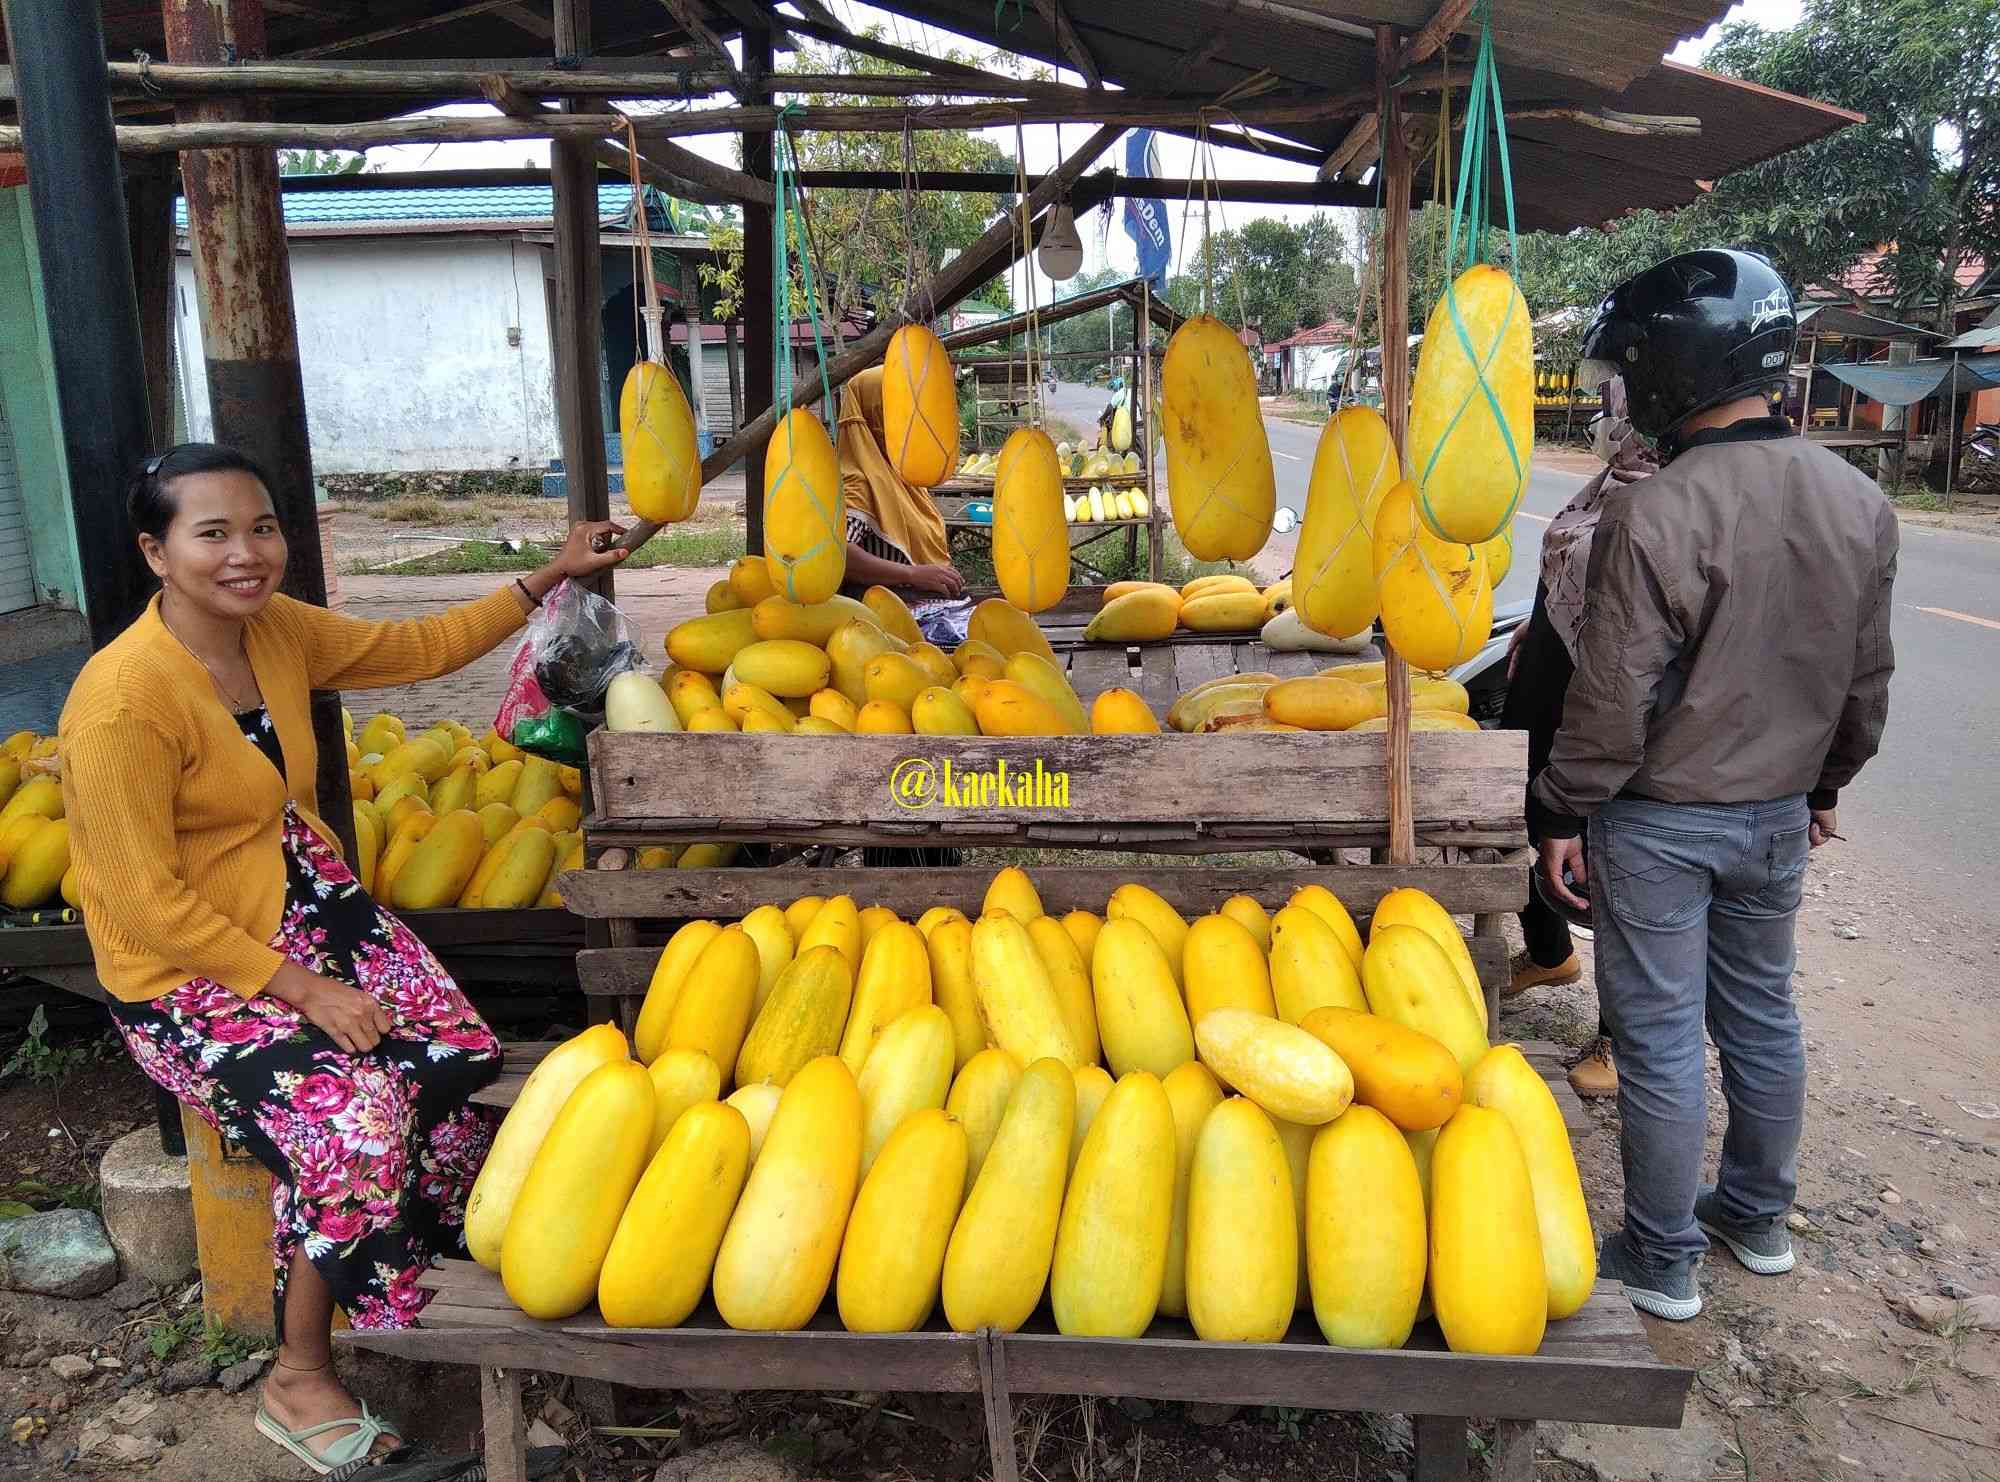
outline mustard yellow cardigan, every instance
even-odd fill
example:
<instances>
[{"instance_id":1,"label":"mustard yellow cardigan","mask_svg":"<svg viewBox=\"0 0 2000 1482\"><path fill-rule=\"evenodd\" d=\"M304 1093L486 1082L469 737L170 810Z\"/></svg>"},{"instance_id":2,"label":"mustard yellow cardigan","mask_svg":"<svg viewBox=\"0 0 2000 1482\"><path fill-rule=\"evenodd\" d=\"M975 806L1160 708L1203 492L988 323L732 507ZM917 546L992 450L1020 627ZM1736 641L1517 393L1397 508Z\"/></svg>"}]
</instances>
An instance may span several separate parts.
<instances>
[{"instance_id":1,"label":"mustard yellow cardigan","mask_svg":"<svg viewBox=\"0 0 2000 1482\"><path fill-rule=\"evenodd\" d=\"M522 624L521 608L510 588L424 619L371 623L277 595L246 627L246 650L286 759L282 780L244 736L202 666L163 625L157 596L140 619L86 663L63 708L59 732L65 807L83 914L101 983L118 1000L144 1002L199 976L247 998L262 992L285 959L268 944L281 922L286 879L281 843L283 805L295 802L305 822L331 844L336 835L317 815L317 753L309 715L310 690L376 687L422 681L451 672L489 651Z\"/></svg>"}]
</instances>

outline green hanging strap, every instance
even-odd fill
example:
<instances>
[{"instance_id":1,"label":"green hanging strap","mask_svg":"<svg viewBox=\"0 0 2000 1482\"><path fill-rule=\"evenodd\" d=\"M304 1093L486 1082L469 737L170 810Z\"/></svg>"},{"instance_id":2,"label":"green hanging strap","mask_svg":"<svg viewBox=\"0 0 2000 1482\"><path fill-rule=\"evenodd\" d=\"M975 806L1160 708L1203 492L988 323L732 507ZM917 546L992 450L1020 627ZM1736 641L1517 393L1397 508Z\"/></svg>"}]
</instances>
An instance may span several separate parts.
<instances>
[{"instance_id":1,"label":"green hanging strap","mask_svg":"<svg viewBox=\"0 0 2000 1482\"><path fill-rule=\"evenodd\" d=\"M1493 137L1505 207L1511 263L1518 263L1518 242L1504 110L1492 40L1491 0L1480 0L1481 36L1467 102L1465 133L1457 195L1453 208L1445 301L1455 339L1475 369L1475 386L1458 405L1418 476L1418 494L1427 515L1431 513L1429 480L1459 421L1477 397L1483 397L1509 457L1518 487L1523 485L1524 461L1487 374L1519 302L1518 294L1509 303L1508 317L1499 327L1483 355L1476 349L1456 303L1455 280L1459 272L1461 232L1464 228L1465 267L1487 262L1491 222L1490 185L1487 170L1487 135Z\"/></svg>"},{"instance_id":2,"label":"green hanging strap","mask_svg":"<svg viewBox=\"0 0 2000 1482\"><path fill-rule=\"evenodd\" d=\"M817 364L823 389L826 383L827 360L810 248L795 220L804 222L804 210L797 182L798 168L795 145L790 133L790 118L801 106L794 101L779 109L773 154L773 247L772 256L774 319L774 403L781 418L793 409L793 376L790 343L792 315L791 266L794 237L798 237L797 254L806 309L813 333Z\"/></svg>"}]
</instances>

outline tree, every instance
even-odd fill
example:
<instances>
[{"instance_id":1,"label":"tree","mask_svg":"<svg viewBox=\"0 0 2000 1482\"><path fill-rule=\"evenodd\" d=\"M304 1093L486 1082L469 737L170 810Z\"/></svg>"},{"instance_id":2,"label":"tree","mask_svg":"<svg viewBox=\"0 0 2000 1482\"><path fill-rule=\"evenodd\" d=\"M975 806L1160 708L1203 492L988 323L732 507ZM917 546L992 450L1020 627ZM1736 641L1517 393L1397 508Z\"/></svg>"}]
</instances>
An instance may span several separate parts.
<instances>
[{"instance_id":1,"label":"tree","mask_svg":"<svg viewBox=\"0 0 2000 1482\"><path fill-rule=\"evenodd\" d=\"M371 172L374 168L362 153L348 151L307 149L287 149L278 151L280 174L285 176L306 175L347 175Z\"/></svg>"},{"instance_id":2,"label":"tree","mask_svg":"<svg viewBox=\"0 0 2000 1482\"><path fill-rule=\"evenodd\" d=\"M1169 282L1168 301L1181 312L1192 313L1199 309L1202 284L1213 280L1209 311L1233 323L1239 319L1261 331L1266 342L1275 341L1339 315L1346 318L1354 313L1358 281L1343 230L1330 214L1321 212L1296 225L1277 218L1254 218L1239 228L1218 233L1196 248L1196 261L1187 273Z\"/></svg>"},{"instance_id":3,"label":"tree","mask_svg":"<svg viewBox=\"0 0 2000 1482\"><path fill-rule=\"evenodd\" d=\"M1934 308L1937 328L1949 329L1958 267L1969 259L2000 263L2000 8L1990 0L1808 0L1799 26L1775 33L1744 22L1726 28L1708 63L1732 74L1866 113L1867 120L1804 149L1726 178L1716 186L1715 206L1736 237L1766 250L1795 285L1827 284L1879 246L1890 248L1883 264L1885 285L1899 311Z\"/></svg>"},{"instance_id":4,"label":"tree","mask_svg":"<svg viewBox=\"0 0 2000 1482\"><path fill-rule=\"evenodd\" d=\"M1013 171L1014 160L990 140L969 131L912 131L907 162L903 135L884 133L853 134L816 132L794 134L801 169L913 172L909 195L899 190L814 189L807 195L817 309L838 344L844 316L899 305L941 268L949 255L969 246L1013 199L924 189L922 176L933 171ZM718 264L703 269L704 280L717 285L720 314L736 314L741 301L741 233L724 230L715 236ZM864 75L908 75L908 68L837 50L806 48L797 53L794 71ZM853 94L827 93L808 96L809 107L865 104L873 100ZM1012 306L1004 274L975 293L985 301ZM795 261L805 242L803 226L792 235ZM794 299L803 304L803 279L795 274Z\"/></svg>"}]
</instances>

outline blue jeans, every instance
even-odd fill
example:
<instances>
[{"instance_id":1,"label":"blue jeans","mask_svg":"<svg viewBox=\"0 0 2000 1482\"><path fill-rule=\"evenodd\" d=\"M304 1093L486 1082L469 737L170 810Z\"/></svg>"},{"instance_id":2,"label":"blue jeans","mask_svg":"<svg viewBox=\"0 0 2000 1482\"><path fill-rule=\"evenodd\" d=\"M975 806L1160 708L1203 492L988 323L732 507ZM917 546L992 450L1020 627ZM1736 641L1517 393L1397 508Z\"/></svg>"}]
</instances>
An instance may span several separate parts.
<instances>
[{"instance_id":1,"label":"blue jeans","mask_svg":"<svg viewBox=\"0 0 2000 1482\"><path fill-rule=\"evenodd\" d=\"M1794 932L1808 852L1809 811L1803 796L1759 803L1676 805L1621 798L1606 805L1590 820L1588 845L1598 994L1617 1049L1627 1232L1638 1255L1657 1271L1691 1266L1708 1247L1694 1217L1707 1129L1703 1021L1718 1048L1729 1115L1716 1184L1722 1213L1733 1222L1766 1227L1784 1218L1795 1195L1805 1087L1804 1045L1789 984L1795 963Z\"/></svg>"}]
</instances>

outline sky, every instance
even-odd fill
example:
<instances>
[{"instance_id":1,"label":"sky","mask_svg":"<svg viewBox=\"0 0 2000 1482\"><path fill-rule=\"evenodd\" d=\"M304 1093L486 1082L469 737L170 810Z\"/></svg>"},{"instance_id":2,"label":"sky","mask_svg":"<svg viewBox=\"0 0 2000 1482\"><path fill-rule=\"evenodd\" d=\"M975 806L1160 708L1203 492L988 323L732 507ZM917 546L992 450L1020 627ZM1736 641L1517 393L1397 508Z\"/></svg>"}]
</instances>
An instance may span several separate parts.
<instances>
[{"instance_id":1,"label":"sky","mask_svg":"<svg viewBox=\"0 0 2000 1482\"><path fill-rule=\"evenodd\" d=\"M504 143L392 147L369 151L370 166L384 170L547 167L549 150L545 140ZM879 23L890 41L934 55L953 47L977 53L981 45L853 0L830 0L830 8L855 30ZM1124 273L1136 270L1136 259L1113 202L1112 211L1094 210L1077 222L1085 246L1085 272L1108 264ZM1306 180L1314 174L1310 167L1225 147L1212 149L1213 173L1222 178ZM1771 29L1790 27L1799 20L1802 0L1741 0L1730 8L1727 21L1748 20ZM1170 179L1199 176L1194 140L1159 134L1157 174ZM1216 233L1259 217L1299 220L1311 209L1234 204L1213 206L1208 228ZM1056 126L1030 125L1021 130L1026 169L1031 174L1048 170L1061 158ZM1177 272L1201 238L1201 210L1199 202L1170 204ZM1016 304L1026 306L1031 271L1036 302L1046 304L1063 294L1064 288L1024 265L1013 270L1010 281ZM682 143L718 161L735 164L733 136L716 135L688 138ZM1670 54L1676 60L1697 65L1714 41L1717 27L1683 43ZM1011 155L1016 147L1013 129L985 131ZM1062 143L1072 148L1083 138L1080 125L1062 131ZM1357 212L1338 210L1351 240L1355 234ZM439 112L480 113L493 111L480 105ZM1094 169L1118 163L1109 152ZM1077 74L1060 72L1061 80L1082 83Z\"/></svg>"}]
</instances>

